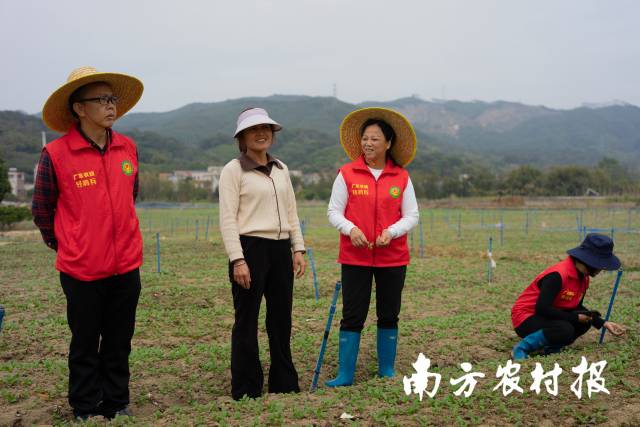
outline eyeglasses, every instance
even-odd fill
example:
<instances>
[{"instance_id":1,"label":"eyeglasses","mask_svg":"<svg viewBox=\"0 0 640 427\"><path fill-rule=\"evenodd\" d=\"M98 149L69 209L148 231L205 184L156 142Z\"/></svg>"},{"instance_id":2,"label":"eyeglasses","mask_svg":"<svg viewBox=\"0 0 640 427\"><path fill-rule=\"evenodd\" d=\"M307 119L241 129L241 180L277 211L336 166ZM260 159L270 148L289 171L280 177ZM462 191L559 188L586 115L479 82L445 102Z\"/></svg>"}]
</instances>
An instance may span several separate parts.
<instances>
[{"instance_id":1,"label":"eyeglasses","mask_svg":"<svg viewBox=\"0 0 640 427\"><path fill-rule=\"evenodd\" d=\"M116 106L120 98L118 96L110 95L103 95L103 96L91 98L80 99L75 102L98 102L102 105L107 105L110 103Z\"/></svg>"}]
</instances>

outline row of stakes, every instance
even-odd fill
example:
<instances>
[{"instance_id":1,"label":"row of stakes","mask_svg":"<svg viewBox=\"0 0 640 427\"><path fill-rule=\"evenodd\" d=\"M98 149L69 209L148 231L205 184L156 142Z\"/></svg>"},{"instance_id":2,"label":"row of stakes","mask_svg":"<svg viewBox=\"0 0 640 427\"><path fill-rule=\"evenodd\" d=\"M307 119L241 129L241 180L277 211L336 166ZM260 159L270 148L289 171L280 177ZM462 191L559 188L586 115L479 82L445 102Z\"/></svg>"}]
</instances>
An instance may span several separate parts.
<instances>
[{"instance_id":1,"label":"row of stakes","mask_svg":"<svg viewBox=\"0 0 640 427\"><path fill-rule=\"evenodd\" d=\"M579 230L580 241L585 237L588 232L595 232L610 231L612 240L615 232L615 228L607 229L588 228L583 225ZM313 250L309 247L308 254L313 276L313 282L316 295L316 300L318 299L317 280L317 273L315 267L315 262L313 256ZM425 248L424 229L422 219L419 219L419 237L420 239L419 254L420 259L425 257ZM490 283L492 277L492 268L496 268L492 256L493 237L489 237L489 264L487 276ZM156 232L157 273L161 271L160 266L160 234ZM499 226L500 245L504 245L504 222L501 215ZM199 220L195 219L195 241L199 240ZM205 240L208 240L209 233L210 217L207 217L205 232ZM410 250L414 253L414 234L412 230L410 234ZM307 220L301 221L301 229L304 236L305 235ZM461 216L459 213L458 218L458 237L461 233ZM525 229L528 230L529 216L527 211ZM433 222L430 220L430 228L432 232ZM173 231L173 220L172 222L172 233Z\"/></svg>"},{"instance_id":2,"label":"row of stakes","mask_svg":"<svg viewBox=\"0 0 640 427\"><path fill-rule=\"evenodd\" d=\"M581 210L580 213L576 213L576 222L579 240L585 239L586 233L593 232L606 233L610 234L613 240L616 230L623 232L632 230L630 226L630 216L626 228L622 229L614 227L608 228L592 228L586 227L583 223L583 214ZM489 227L498 229L499 233L500 244L504 245L504 235L506 226L504 220L504 212L500 210L500 216L498 224L485 224L484 219L484 211L482 211L480 227L482 228ZM419 255L422 259L425 255L424 248L424 231L422 217L419 221L420 243ZM459 212L457 216L457 237L461 239L462 233L462 214ZM529 235L530 217L530 212L526 210L525 215L524 230L525 234ZM172 219L170 223L170 233L172 236L178 228L178 219L174 220ZM200 236L200 222L197 218L195 221L195 240L199 240ZM207 216L205 227L205 240L209 239L210 216ZM429 222L429 232L433 235L433 226L434 222L433 211L430 211ZM410 241L412 253L414 248L414 231L410 232ZM309 219L306 218L300 223L303 234ZM189 233L190 223L188 218L185 224L185 231ZM151 217L147 222L147 230L152 228ZM450 226L449 219L449 213L445 218L447 226Z\"/></svg>"},{"instance_id":3,"label":"row of stakes","mask_svg":"<svg viewBox=\"0 0 640 427\"><path fill-rule=\"evenodd\" d=\"M319 292L316 266L312 248L307 248L307 253L312 273L315 301L319 302ZM493 270L497 267L493 257L493 237L490 236L488 242L488 252L487 281L491 284L493 277ZM623 269L618 270L606 316L605 321L609 319L614 301L623 271ZM157 273L161 273L160 240L160 232L156 233L156 247ZM419 221L420 239L420 257L423 258L425 254L423 224L421 220ZM582 226L580 230L581 241L588 232L596 232L609 231L609 229L599 229L589 228ZM501 245L503 242L503 234L504 224L501 217L500 235ZM339 289L339 285L337 284L332 304L332 309L335 310L336 293ZM209 222L209 217L207 217L205 240L208 240ZM599 343L603 342L606 330L602 327ZM304 235L307 221L301 221L301 229ZM198 220L196 220L196 240L198 240ZM611 238L614 238L615 229L611 227ZM413 233L411 233L411 245L413 250ZM460 228L460 216L458 225ZM527 225L528 223L528 212L527 214ZM332 313L330 313L330 318L332 317Z\"/></svg>"},{"instance_id":4,"label":"row of stakes","mask_svg":"<svg viewBox=\"0 0 640 427\"><path fill-rule=\"evenodd\" d=\"M580 216L576 215L580 243L585 238L588 233L595 232L610 232L611 239L614 239L615 232L615 228L588 228L582 224L582 211L580 211ZM312 272L313 286L316 302L319 298L317 272L312 248L308 248L307 253ZM493 270L497 266L492 256L493 246L493 237L489 237L488 246L487 282L491 283L493 276ZM419 237L420 243L418 256L421 258L425 258L425 245L423 221L420 217L419 224ZM157 272L161 273L160 246L160 234L156 232L156 238ZM500 219L500 223L498 224L500 244L504 245L504 218L501 211ZM205 240L208 240L209 233L210 217L207 216L205 232ZM195 219L195 240L199 239L199 220ZM306 217L300 224L303 235L305 234L308 219ZM414 253L414 234L412 229L410 236L410 250ZM459 212L457 225L459 238L461 234L461 215ZM528 232L529 218L529 213L527 210L525 218L525 232ZM433 232L433 214L431 211L430 220L430 231ZM171 230L173 234L173 220L171 223Z\"/></svg>"}]
</instances>

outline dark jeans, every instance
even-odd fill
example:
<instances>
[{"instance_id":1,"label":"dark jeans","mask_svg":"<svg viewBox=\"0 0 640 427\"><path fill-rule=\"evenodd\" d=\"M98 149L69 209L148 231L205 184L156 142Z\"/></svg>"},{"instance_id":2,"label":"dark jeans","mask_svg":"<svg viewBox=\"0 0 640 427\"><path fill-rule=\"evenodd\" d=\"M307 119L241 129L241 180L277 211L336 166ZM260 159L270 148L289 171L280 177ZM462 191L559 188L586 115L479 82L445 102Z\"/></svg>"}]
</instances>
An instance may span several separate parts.
<instances>
[{"instance_id":1,"label":"dark jeans","mask_svg":"<svg viewBox=\"0 0 640 427\"><path fill-rule=\"evenodd\" d=\"M343 305L342 311L341 330L346 331L361 332L367 317L371 298L372 284L374 277L376 285L376 304L377 324L378 328L397 329L401 304L401 296L406 274L406 266L390 267L374 267L347 265L343 264L341 272Z\"/></svg>"},{"instance_id":2,"label":"dark jeans","mask_svg":"<svg viewBox=\"0 0 640 427\"><path fill-rule=\"evenodd\" d=\"M525 320L522 324L515 329L516 332L522 339L532 333L542 329L544 335L551 344L564 346L572 343L580 336L586 333L591 326L591 323L572 322L563 320L550 319L536 315L533 315Z\"/></svg>"},{"instance_id":3,"label":"dark jeans","mask_svg":"<svg viewBox=\"0 0 640 427\"><path fill-rule=\"evenodd\" d=\"M122 409L129 404L129 380L130 376L128 360L131 349L131 340L134 332L136 309L141 289L139 269L136 269L128 273L94 281L81 281L61 272L60 279L67 301L67 321L72 334L69 352L69 387L68 400L76 415L87 413L112 412Z\"/></svg>"},{"instance_id":4,"label":"dark jeans","mask_svg":"<svg viewBox=\"0 0 640 427\"><path fill-rule=\"evenodd\" d=\"M268 392L273 393L299 392L298 375L292 361L290 342L292 321L291 320L293 293L293 266L290 240L275 240L244 236L240 237L245 259L249 267L251 278L251 286L246 290L233 281L233 266L229 264L229 269L235 313L235 321L232 332L231 361L231 382L233 399L238 400L244 396L261 397L263 385L263 371L259 357L258 338L258 317L263 295L266 301L266 323L271 361L268 379Z\"/></svg>"}]
</instances>

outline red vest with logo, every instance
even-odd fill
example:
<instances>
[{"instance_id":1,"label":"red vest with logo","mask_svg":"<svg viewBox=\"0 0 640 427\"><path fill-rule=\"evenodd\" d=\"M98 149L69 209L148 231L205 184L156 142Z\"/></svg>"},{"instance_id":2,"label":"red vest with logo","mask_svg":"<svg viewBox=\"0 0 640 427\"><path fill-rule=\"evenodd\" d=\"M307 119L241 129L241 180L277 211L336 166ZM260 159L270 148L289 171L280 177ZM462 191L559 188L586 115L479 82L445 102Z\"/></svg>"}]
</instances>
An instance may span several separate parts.
<instances>
[{"instance_id":1,"label":"red vest with logo","mask_svg":"<svg viewBox=\"0 0 640 427\"><path fill-rule=\"evenodd\" d=\"M80 280L91 281L129 272L142 265L142 240L134 204L133 193L135 178L138 169L135 144L128 138L113 131L111 141L104 155L90 145L74 127L66 134L45 146L53 164L59 192L54 221L54 231L58 244L56 269Z\"/></svg>"},{"instance_id":2,"label":"red vest with logo","mask_svg":"<svg viewBox=\"0 0 640 427\"><path fill-rule=\"evenodd\" d=\"M535 313L535 307L540 291L538 283L542 278L551 273L555 272L560 274L562 281L561 290L552 302L552 307L564 310L568 310L575 309L580 303L589 286L589 277L585 276L581 279L576 268L573 259L569 256L564 260L548 268L538 275L534 280L522 293L518 298L512 308L511 314L513 327L516 328Z\"/></svg>"},{"instance_id":3,"label":"red vest with logo","mask_svg":"<svg viewBox=\"0 0 640 427\"><path fill-rule=\"evenodd\" d=\"M372 249L354 247L349 236L340 235L340 248L338 262L342 264L353 265L383 267L400 266L409 264L409 254L406 235L391 240L390 246L380 248L375 246L375 239L387 228L402 218L401 208L403 195L409 179L408 171L388 160L378 180L372 175L362 156L341 168L340 172L346 184L348 192L348 199L344 214L347 219L355 224L374 245Z\"/></svg>"}]
</instances>

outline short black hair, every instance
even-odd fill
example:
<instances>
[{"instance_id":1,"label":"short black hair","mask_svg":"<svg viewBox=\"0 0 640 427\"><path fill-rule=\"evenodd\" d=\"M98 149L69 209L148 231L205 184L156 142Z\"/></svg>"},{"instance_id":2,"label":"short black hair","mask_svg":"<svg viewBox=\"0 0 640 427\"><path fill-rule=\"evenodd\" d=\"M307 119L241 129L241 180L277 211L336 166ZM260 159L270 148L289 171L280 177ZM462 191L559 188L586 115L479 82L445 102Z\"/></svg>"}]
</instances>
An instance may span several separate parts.
<instances>
[{"instance_id":1,"label":"short black hair","mask_svg":"<svg viewBox=\"0 0 640 427\"><path fill-rule=\"evenodd\" d=\"M77 114L73 108L73 104L80 100L85 98L87 90L94 85L99 84L105 84L111 86L108 82L98 81L99 82L94 82L86 84L78 88L69 96L68 103L68 107L71 113L75 119L79 119Z\"/></svg>"}]
</instances>

